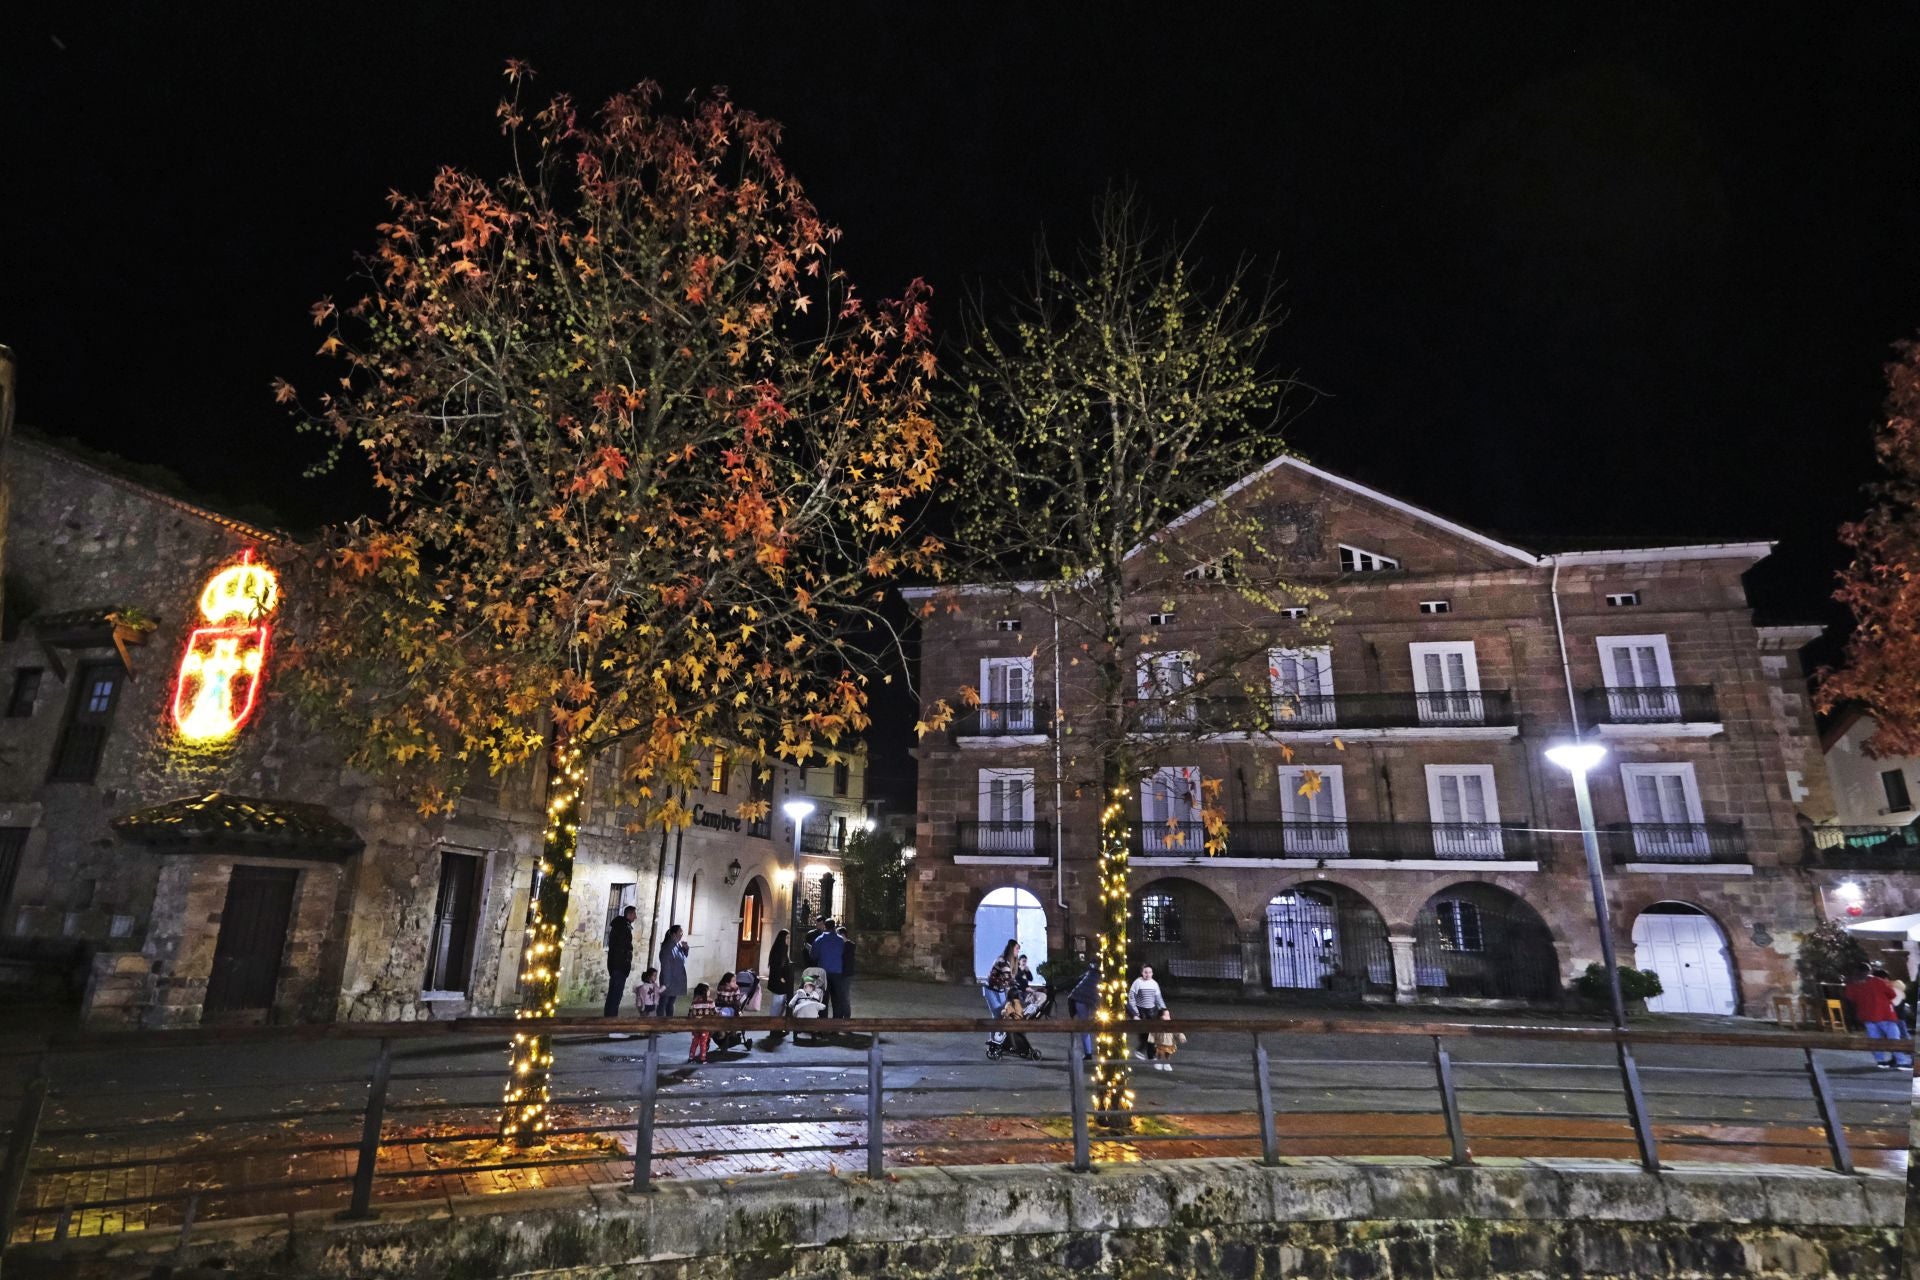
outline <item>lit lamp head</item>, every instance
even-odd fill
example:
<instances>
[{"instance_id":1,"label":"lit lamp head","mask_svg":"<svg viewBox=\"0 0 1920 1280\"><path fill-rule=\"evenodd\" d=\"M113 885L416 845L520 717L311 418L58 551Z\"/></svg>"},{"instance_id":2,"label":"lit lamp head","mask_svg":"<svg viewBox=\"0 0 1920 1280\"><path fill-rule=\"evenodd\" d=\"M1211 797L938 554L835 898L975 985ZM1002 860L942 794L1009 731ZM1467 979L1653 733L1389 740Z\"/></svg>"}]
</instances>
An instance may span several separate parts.
<instances>
[{"instance_id":1,"label":"lit lamp head","mask_svg":"<svg viewBox=\"0 0 1920 1280\"><path fill-rule=\"evenodd\" d=\"M796 823L803 823L805 819L815 812L816 806L812 801L803 799L793 799L785 802L782 807L785 814Z\"/></svg>"},{"instance_id":2,"label":"lit lamp head","mask_svg":"<svg viewBox=\"0 0 1920 1280\"><path fill-rule=\"evenodd\" d=\"M864 819L864 831L870 834L877 830L878 824L876 820L871 817Z\"/></svg>"},{"instance_id":3,"label":"lit lamp head","mask_svg":"<svg viewBox=\"0 0 1920 1280\"><path fill-rule=\"evenodd\" d=\"M1582 742L1572 742L1549 747L1544 754L1548 760L1571 773L1584 774L1597 767L1606 755L1606 749L1598 744Z\"/></svg>"}]
</instances>

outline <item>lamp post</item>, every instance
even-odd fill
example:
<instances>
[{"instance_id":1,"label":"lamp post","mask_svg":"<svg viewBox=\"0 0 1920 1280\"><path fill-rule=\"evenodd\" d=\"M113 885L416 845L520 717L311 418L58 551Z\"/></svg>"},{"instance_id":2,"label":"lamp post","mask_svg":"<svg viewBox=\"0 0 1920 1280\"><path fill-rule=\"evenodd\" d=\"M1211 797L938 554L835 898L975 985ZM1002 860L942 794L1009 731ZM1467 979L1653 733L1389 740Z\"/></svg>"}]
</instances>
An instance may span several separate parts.
<instances>
[{"instance_id":1,"label":"lamp post","mask_svg":"<svg viewBox=\"0 0 1920 1280\"><path fill-rule=\"evenodd\" d=\"M789 886L789 905L790 915L789 944L792 961L803 966L805 957L800 932L798 901L801 883L799 865L803 827L805 820L815 812L817 806L810 800L796 798L786 801L782 806L784 814L793 822L794 830L792 876Z\"/></svg>"},{"instance_id":2,"label":"lamp post","mask_svg":"<svg viewBox=\"0 0 1920 1280\"><path fill-rule=\"evenodd\" d=\"M1619 979L1608 905L1588 782L1588 773L1607 755L1604 746L1577 741L1549 748L1544 754L1552 763L1568 771L1572 778L1605 969L1607 975L1613 1022L1616 1031L1625 1029L1625 1008Z\"/></svg>"}]
</instances>

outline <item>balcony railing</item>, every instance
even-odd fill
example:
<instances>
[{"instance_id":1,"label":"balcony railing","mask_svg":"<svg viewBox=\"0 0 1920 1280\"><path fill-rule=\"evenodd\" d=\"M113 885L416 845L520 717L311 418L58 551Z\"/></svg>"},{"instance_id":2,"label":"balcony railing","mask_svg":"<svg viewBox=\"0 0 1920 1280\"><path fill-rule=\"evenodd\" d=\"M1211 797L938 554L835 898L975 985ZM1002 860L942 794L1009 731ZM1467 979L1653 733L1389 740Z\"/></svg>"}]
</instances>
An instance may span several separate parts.
<instances>
[{"instance_id":1,"label":"balcony railing","mask_svg":"<svg viewBox=\"0 0 1920 1280\"><path fill-rule=\"evenodd\" d=\"M1490 823L1298 822L1246 821L1230 825L1223 857L1273 859L1342 859L1531 861L1541 858L1548 846L1542 833L1523 827ZM1133 823L1133 851L1142 856L1206 856L1205 827L1198 821Z\"/></svg>"},{"instance_id":2,"label":"balcony railing","mask_svg":"<svg viewBox=\"0 0 1920 1280\"><path fill-rule=\"evenodd\" d=\"M1041 700L1028 700L1021 702L982 703L977 706L963 709L955 715L952 725L953 733L960 737L997 737L1050 734L1054 716L1051 703Z\"/></svg>"},{"instance_id":3,"label":"balcony railing","mask_svg":"<svg viewBox=\"0 0 1920 1280\"><path fill-rule=\"evenodd\" d=\"M1711 823L1633 823L1611 824L1599 833L1603 848L1607 849L1615 863L1660 863L1745 864L1749 860L1743 829L1738 823L1715 822Z\"/></svg>"},{"instance_id":4,"label":"balcony railing","mask_svg":"<svg viewBox=\"0 0 1920 1280\"><path fill-rule=\"evenodd\" d=\"M1713 685L1698 686L1637 686L1588 689L1583 694L1584 711L1589 722L1600 724L1695 723L1719 721L1720 715Z\"/></svg>"},{"instance_id":5,"label":"balcony railing","mask_svg":"<svg viewBox=\"0 0 1920 1280\"><path fill-rule=\"evenodd\" d=\"M1511 692L1504 689L1452 692L1404 692L1315 695L1280 694L1261 702L1241 696L1199 696L1141 708L1139 720L1143 732L1220 732L1270 730L1430 728L1455 726L1500 727L1516 725Z\"/></svg>"},{"instance_id":6,"label":"balcony railing","mask_svg":"<svg viewBox=\"0 0 1920 1280\"><path fill-rule=\"evenodd\" d=\"M836 829L824 827L807 827L802 830L800 841L800 849L803 853L819 855L839 855L843 848L843 841Z\"/></svg>"},{"instance_id":7,"label":"balcony railing","mask_svg":"<svg viewBox=\"0 0 1920 1280\"><path fill-rule=\"evenodd\" d=\"M1864 869L1920 866L1920 827L1908 826L1825 826L1808 829L1804 833L1808 852L1814 860L1831 867Z\"/></svg>"},{"instance_id":8,"label":"balcony railing","mask_svg":"<svg viewBox=\"0 0 1920 1280\"><path fill-rule=\"evenodd\" d=\"M1054 849L1054 834L1052 821L984 821L962 820L957 823L955 852L960 855L1052 856Z\"/></svg>"}]
</instances>

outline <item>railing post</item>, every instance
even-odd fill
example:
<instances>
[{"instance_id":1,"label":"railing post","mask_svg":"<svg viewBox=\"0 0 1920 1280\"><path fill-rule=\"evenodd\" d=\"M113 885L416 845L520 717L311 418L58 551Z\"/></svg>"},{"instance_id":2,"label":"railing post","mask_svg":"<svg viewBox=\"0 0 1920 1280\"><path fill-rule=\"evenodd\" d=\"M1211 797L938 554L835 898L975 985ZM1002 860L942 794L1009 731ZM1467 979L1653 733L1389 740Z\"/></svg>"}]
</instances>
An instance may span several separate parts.
<instances>
[{"instance_id":1,"label":"railing post","mask_svg":"<svg viewBox=\"0 0 1920 1280\"><path fill-rule=\"evenodd\" d=\"M658 1067L659 1035L647 1034L643 1045L640 1088L631 1189L635 1193L652 1191L651 1168L653 1153Z\"/></svg>"},{"instance_id":2,"label":"railing post","mask_svg":"<svg viewBox=\"0 0 1920 1280\"><path fill-rule=\"evenodd\" d=\"M1658 1173L1661 1167L1651 1118L1647 1110L1636 1063L1630 1046L1624 1038L1616 1038L1616 1045L1625 1098L1642 1165L1649 1172Z\"/></svg>"},{"instance_id":3,"label":"railing post","mask_svg":"<svg viewBox=\"0 0 1920 1280\"><path fill-rule=\"evenodd\" d=\"M1272 1103L1270 1077L1269 1056L1259 1033L1253 1034L1253 1067L1255 1075L1257 1108L1261 1130L1263 1164L1270 1166L1277 1165L1279 1157L1276 1128L1276 1119Z\"/></svg>"},{"instance_id":4,"label":"railing post","mask_svg":"<svg viewBox=\"0 0 1920 1280\"><path fill-rule=\"evenodd\" d=\"M353 1181L350 1206L339 1217L348 1220L372 1217L371 1200L392 1062L392 1040L383 1037L379 1042L378 1051L369 1084L369 1090Z\"/></svg>"},{"instance_id":5,"label":"railing post","mask_svg":"<svg viewBox=\"0 0 1920 1280\"><path fill-rule=\"evenodd\" d=\"M1069 1048L1067 1058L1069 1075L1073 1149L1072 1170L1085 1173L1090 1167L1090 1142L1088 1124L1088 1101L1084 1069L1086 1060L1083 1033L1073 1032L1068 1035Z\"/></svg>"},{"instance_id":6,"label":"railing post","mask_svg":"<svg viewBox=\"0 0 1920 1280\"><path fill-rule=\"evenodd\" d=\"M1465 1135L1452 1075L1451 1058L1438 1035L1433 1036L1433 1061L1439 1090L1443 1116L1451 1151L1451 1163L1457 1166L1470 1165L1472 1161Z\"/></svg>"},{"instance_id":7,"label":"railing post","mask_svg":"<svg viewBox=\"0 0 1920 1280\"><path fill-rule=\"evenodd\" d=\"M1842 1117L1823 1068L1818 1061L1812 1048L1804 1049L1807 1072L1817 1106L1823 1121L1834 1167L1839 1173L1848 1174L1855 1172Z\"/></svg>"},{"instance_id":8,"label":"railing post","mask_svg":"<svg viewBox=\"0 0 1920 1280\"><path fill-rule=\"evenodd\" d=\"M35 1073L26 1085L16 1115L0 1176L0 1250L11 1240L17 1216L18 1203L24 1187L49 1085L44 1056L37 1064Z\"/></svg>"},{"instance_id":9,"label":"railing post","mask_svg":"<svg viewBox=\"0 0 1920 1280\"><path fill-rule=\"evenodd\" d=\"M868 1061L867 1132L867 1173L869 1178L879 1179L884 1173L883 1061L881 1035L875 1031L870 1037Z\"/></svg>"}]
</instances>

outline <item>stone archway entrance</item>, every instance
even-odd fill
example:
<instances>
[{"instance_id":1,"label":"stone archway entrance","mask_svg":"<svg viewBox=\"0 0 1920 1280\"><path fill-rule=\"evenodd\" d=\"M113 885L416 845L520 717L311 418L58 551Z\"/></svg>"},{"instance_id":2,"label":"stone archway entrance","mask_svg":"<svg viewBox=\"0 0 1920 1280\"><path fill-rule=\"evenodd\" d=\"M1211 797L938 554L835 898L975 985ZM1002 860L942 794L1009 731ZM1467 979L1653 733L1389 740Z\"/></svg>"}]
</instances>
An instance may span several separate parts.
<instances>
[{"instance_id":1,"label":"stone archway entrance","mask_svg":"<svg viewBox=\"0 0 1920 1280\"><path fill-rule=\"evenodd\" d=\"M1660 978L1664 994L1647 999L1650 1012L1732 1015L1738 1010L1733 964L1726 935L1715 919L1692 904L1669 901L1654 904L1637 916L1632 929L1636 968L1654 971Z\"/></svg>"}]
</instances>

